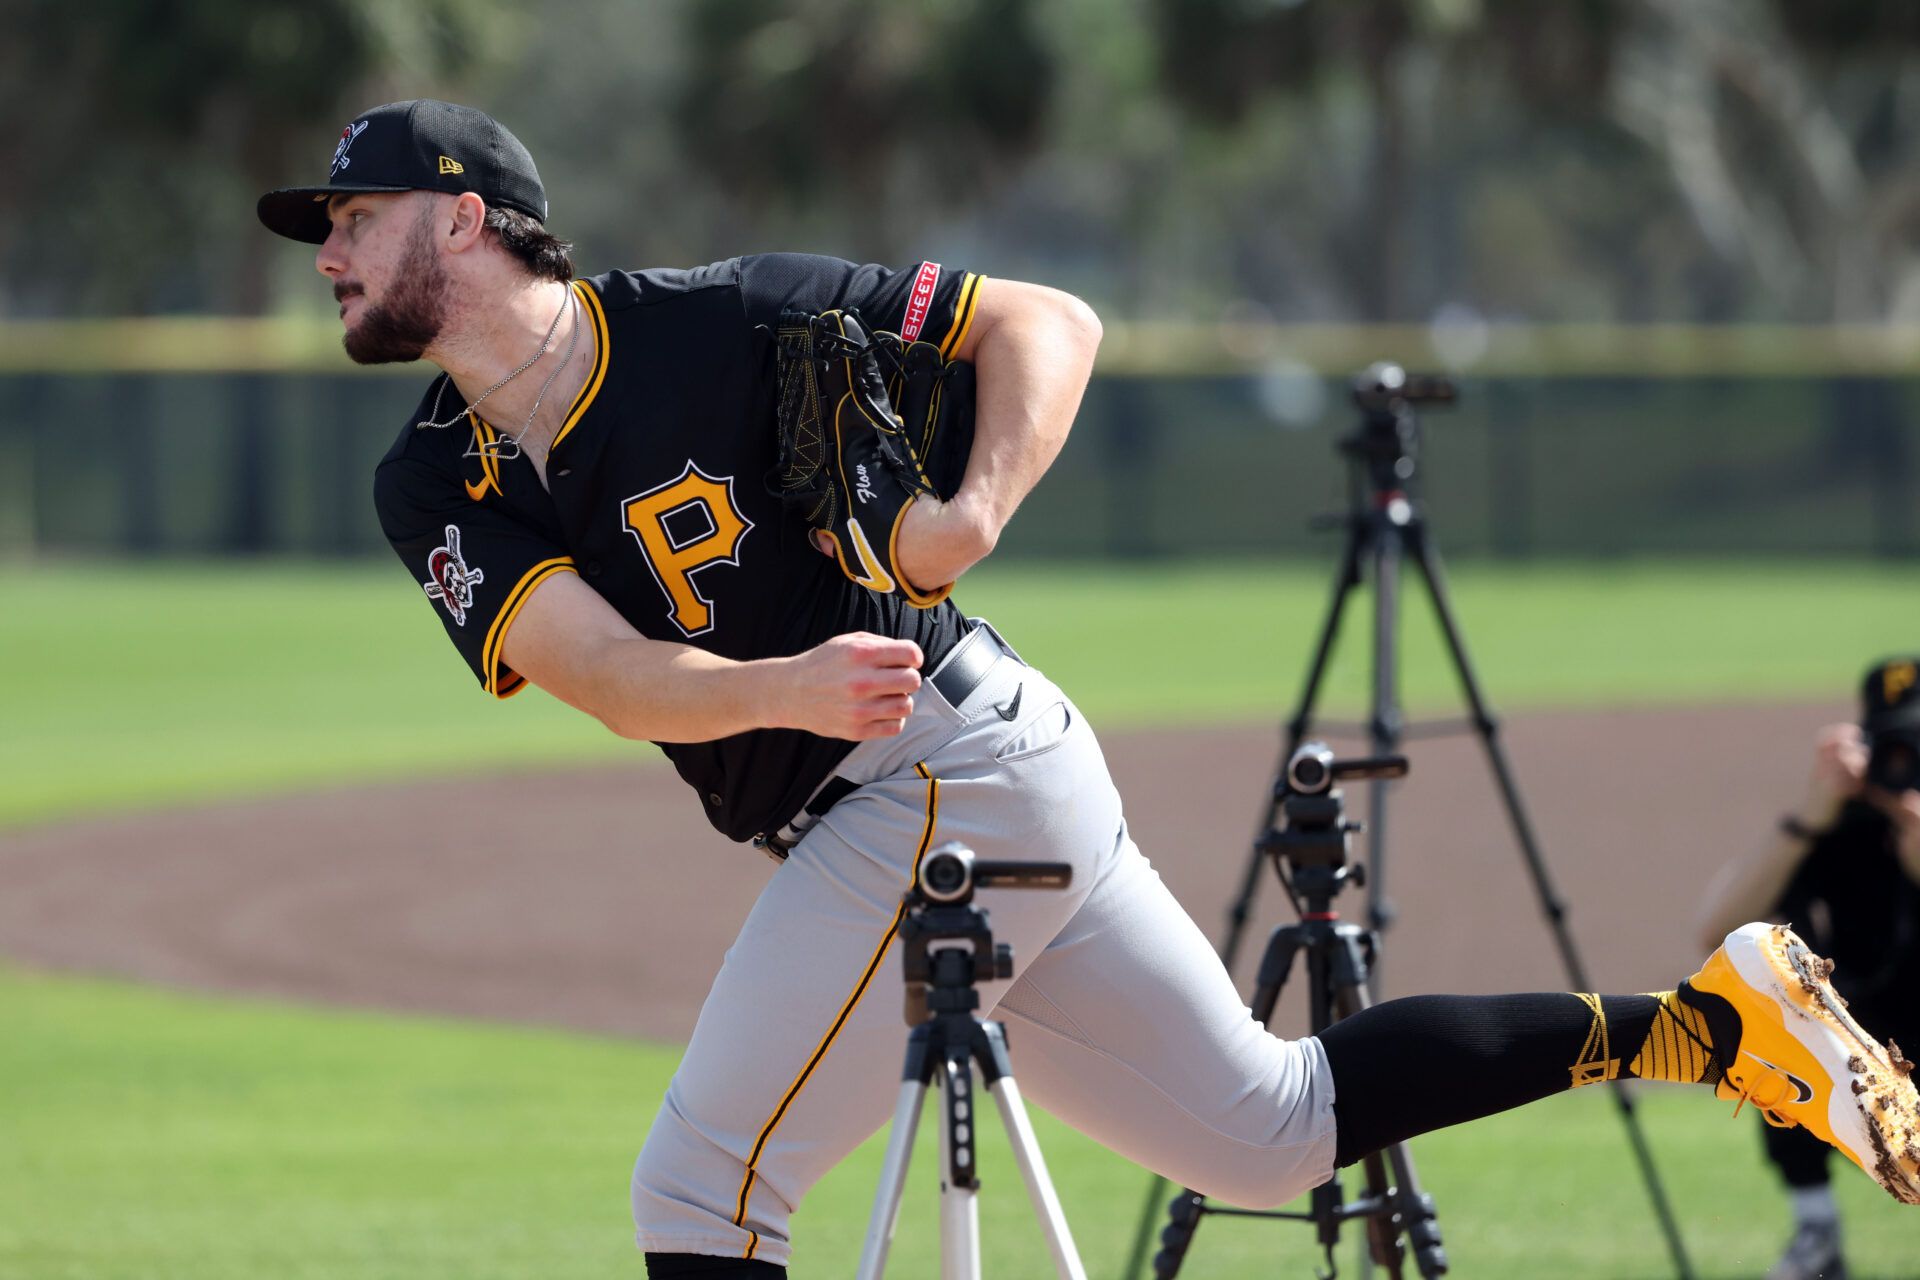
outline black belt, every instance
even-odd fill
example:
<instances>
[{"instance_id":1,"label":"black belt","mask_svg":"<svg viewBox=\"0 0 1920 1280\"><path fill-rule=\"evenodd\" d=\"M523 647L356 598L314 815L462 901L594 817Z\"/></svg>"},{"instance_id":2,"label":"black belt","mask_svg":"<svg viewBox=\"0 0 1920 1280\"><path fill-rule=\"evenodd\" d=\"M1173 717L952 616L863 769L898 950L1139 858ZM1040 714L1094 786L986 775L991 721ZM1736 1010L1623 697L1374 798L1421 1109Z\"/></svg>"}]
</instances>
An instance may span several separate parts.
<instances>
[{"instance_id":1,"label":"black belt","mask_svg":"<svg viewBox=\"0 0 1920 1280\"><path fill-rule=\"evenodd\" d=\"M822 816L847 795L857 788L858 784L839 776L833 776L826 781L804 807L804 813L817 819Z\"/></svg>"},{"instance_id":2,"label":"black belt","mask_svg":"<svg viewBox=\"0 0 1920 1280\"><path fill-rule=\"evenodd\" d=\"M949 704L957 708L978 686L1001 656L1012 656L991 629L985 626L977 626L957 642L927 681ZM804 814L817 820L860 785L836 774L829 778L803 807ZM783 861L799 839L786 836L793 826L789 823L781 832L759 835L753 843L778 861Z\"/></svg>"},{"instance_id":3,"label":"black belt","mask_svg":"<svg viewBox=\"0 0 1920 1280\"><path fill-rule=\"evenodd\" d=\"M974 628L957 642L927 681L951 705L957 708L978 686L999 659L1010 654L990 627L982 625Z\"/></svg>"}]
</instances>

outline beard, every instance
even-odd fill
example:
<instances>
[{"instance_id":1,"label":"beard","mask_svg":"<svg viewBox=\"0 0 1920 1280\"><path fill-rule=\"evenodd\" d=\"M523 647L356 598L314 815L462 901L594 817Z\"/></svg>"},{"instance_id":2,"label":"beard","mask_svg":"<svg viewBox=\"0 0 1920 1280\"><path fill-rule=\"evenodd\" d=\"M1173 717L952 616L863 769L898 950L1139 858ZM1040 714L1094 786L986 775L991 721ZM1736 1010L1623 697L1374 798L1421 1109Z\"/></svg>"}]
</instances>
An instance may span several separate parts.
<instances>
[{"instance_id":1,"label":"beard","mask_svg":"<svg viewBox=\"0 0 1920 1280\"><path fill-rule=\"evenodd\" d=\"M343 334L343 345L350 358L363 365L417 361L438 337L445 321L448 274L432 248L429 217L423 215L409 235L403 255L387 297L378 303L368 303L359 322Z\"/></svg>"}]
</instances>

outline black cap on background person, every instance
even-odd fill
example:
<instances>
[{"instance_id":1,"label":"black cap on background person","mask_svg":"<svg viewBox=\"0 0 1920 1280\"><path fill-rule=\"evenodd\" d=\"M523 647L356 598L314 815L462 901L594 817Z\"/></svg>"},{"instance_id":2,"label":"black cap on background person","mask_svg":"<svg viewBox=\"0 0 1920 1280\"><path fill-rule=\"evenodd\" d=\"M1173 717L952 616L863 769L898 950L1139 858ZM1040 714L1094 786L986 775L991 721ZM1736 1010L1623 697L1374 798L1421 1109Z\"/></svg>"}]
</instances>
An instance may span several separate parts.
<instances>
[{"instance_id":1,"label":"black cap on background person","mask_svg":"<svg viewBox=\"0 0 1920 1280\"><path fill-rule=\"evenodd\" d=\"M1903 658L1884 661L1869 671L1863 683L1861 728L1870 749L1865 782L1886 792L1920 791L1920 659Z\"/></svg>"},{"instance_id":2,"label":"black cap on background person","mask_svg":"<svg viewBox=\"0 0 1920 1280\"><path fill-rule=\"evenodd\" d=\"M337 194L426 190L458 194L473 191L490 205L514 209L544 223L548 207L545 192L529 151L514 136L490 116L474 108L424 98L378 106L356 117L338 136L325 184L276 190L261 197L256 207L261 223L279 235L312 244L324 243L331 229L326 201Z\"/></svg>"},{"instance_id":3,"label":"black cap on background person","mask_svg":"<svg viewBox=\"0 0 1920 1280\"><path fill-rule=\"evenodd\" d=\"M1902 730L1920 732L1920 658L1901 658L1882 662L1869 671L1862 685L1862 728L1870 735Z\"/></svg>"}]
</instances>

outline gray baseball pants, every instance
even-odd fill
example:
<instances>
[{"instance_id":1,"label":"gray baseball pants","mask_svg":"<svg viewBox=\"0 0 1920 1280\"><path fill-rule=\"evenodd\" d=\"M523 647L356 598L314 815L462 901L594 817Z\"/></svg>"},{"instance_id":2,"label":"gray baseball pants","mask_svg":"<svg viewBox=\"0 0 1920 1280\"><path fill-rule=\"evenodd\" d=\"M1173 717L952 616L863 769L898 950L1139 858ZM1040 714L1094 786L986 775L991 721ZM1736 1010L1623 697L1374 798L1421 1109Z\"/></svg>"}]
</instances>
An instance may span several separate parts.
<instances>
[{"instance_id":1,"label":"gray baseball pants","mask_svg":"<svg viewBox=\"0 0 1920 1280\"><path fill-rule=\"evenodd\" d=\"M811 1184L891 1118L907 1038L895 935L903 895L927 849L957 839L983 858L1063 860L1075 868L1068 891L980 891L996 937L1014 946L1016 978L982 987L982 1007L1007 1022L1015 1072L1025 1097L1124 1156L1207 1195L1254 1208L1281 1205L1334 1171L1333 1083L1318 1040L1279 1040L1256 1024L1211 947L1128 836L1118 796L1091 728L1057 686L1007 652L956 707L925 683L902 735L858 745L836 772L858 786L812 826L770 880L725 959L633 1172L632 1201L640 1249L788 1262L790 1215Z\"/></svg>"}]
</instances>

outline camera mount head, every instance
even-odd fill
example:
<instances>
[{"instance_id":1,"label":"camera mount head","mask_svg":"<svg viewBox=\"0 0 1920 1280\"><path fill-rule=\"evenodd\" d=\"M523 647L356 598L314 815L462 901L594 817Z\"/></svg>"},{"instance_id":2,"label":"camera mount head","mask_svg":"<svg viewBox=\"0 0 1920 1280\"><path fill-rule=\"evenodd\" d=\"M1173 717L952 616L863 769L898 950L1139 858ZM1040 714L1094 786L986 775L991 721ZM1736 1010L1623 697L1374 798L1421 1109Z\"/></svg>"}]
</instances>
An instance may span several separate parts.
<instances>
[{"instance_id":1,"label":"camera mount head","mask_svg":"<svg viewBox=\"0 0 1920 1280\"><path fill-rule=\"evenodd\" d=\"M1416 475L1420 436L1416 406L1450 407L1457 399L1456 384L1442 375L1410 374L1398 364L1380 360L1353 377L1350 386L1351 401L1361 413L1361 421L1353 431L1339 440L1339 447L1365 474L1369 487L1379 495L1403 493Z\"/></svg>"},{"instance_id":2,"label":"camera mount head","mask_svg":"<svg viewBox=\"0 0 1920 1280\"><path fill-rule=\"evenodd\" d=\"M1350 384L1350 393L1354 405L1366 414L1391 413L1418 404L1451 405L1457 398L1457 386L1443 375L1410 374L1400 365L1387 361L1377 361L1355 375Z\"/></svg>"},{"instance_id":3,"label":"camera mount head","mask_svg":"<svg viewBox=\"0 0 1920 1280\"><path fill-rule=\"evenodd\" d=\"M976 983L1012 977L1013 958L1011 946L994 942L986 910L973 905L974 892L979 888L1060 889L1071 885L1072 867L1067 863L980 860L971 850L956 842L947 842L925 856L915 882L904 897L904 912L899 929L905 984L905 1021L912 1027L944 1013L969 1017L979 1005Z\"/></svg>"},{"instance_id":4,"label":"camera mount head","mask_svg":"<svg viewBox=\"0 0 1920 1280\"><path fill-rule=\"evenodd\" d=\"M1348 884L1364 884L1364 869L1350 860L1350 836L1364 827L1345 818L1344 795L1334 784L1340 780L1398 778L1406 775L1410 766L1404 755L1338 759L1326 742L1310 741L1299 746L1289 758L1274 789L1283 824L1268 831L1259 843L1261 851L1274 858L1276 869L1296 900L1305 900L1308 911L1326 912L1333 897Z\"/></svg>"}]
</instances>

